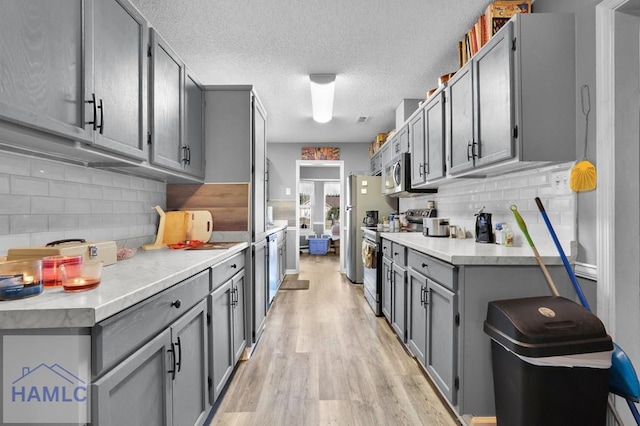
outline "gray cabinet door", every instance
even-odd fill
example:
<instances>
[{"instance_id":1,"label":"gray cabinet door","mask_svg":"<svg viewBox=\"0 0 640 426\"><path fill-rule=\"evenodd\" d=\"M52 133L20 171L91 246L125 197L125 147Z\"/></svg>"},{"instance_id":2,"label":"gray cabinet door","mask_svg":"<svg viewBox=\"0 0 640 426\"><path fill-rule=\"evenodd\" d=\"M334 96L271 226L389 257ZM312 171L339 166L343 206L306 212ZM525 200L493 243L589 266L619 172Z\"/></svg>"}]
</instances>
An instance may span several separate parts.
<instances>
[{"instance_id":1,"label":"gray cabinet door","mask_svg":"<svg viewBox=\"0 0 640 426\"><path fill-rule=\"evenodd\" d=\"M263 330L267 314L267 306L266 291L267 283L266 279L267 275L267 263L266 259L267 255L266 244L266 239L253 245L253 315L252 342L257 342Z\"/></svg>"},{"instance_id":2,"label":"gray cabinet door","mask_svg":"<svg viewBox=\"0 0 640 426\"><path fill-rule=\"evenodd\" d=\"M407 303L408 309L407 318L407 333L408 345L411 352L424 367L425 365L426 340L427 336L427 316L425 300L425 294L427 287L427 278L417 272L411 268L408 269L408 298Z\"/></svg>"},{"instance_id":3,"label":"gray cabinet door","mask_svg":"<svg viewBox=\"0 0 640 426\"><path fill-rule=\"evenodd\" d=\"M181 124L184 110L183 106L184 64L170 46L155 30L151 29L150 33L151 53L151 102L149 110L151 126L151 143L150 162L154 164L178 171L182 171L187 160L186 149L183 149Z\"/></svg>"},{"instance_id":4,"label":"gray cabinet door","mask_svg":"<svg viewBox=\"0 0 640 426\"><path fill-rule=\"evenodd\" d=\"M406 342L406 279L407 271L405 267L394 262L392 266L392 299L391 324L393 329L400 338L402 342Z\"/></svg>"},{"instance_id":5,"label":"gray cabinet door","mask_svg":"<svg viewBox=\"0 0 640 426\"><path fill-rule=\"evenodd\" d=\"M130 4L117 0L86 0L85 5L85 27L87 40L85 46L85 99L90 100L95 94L96 104L85 104L86 122L94 120L98 122L98 128L94 134L94 144L104 149L138 159L146 159L147 121L147 69L148 27L146 20Z\"/></svg>"},{"instance_id":6,"label":"gray cabinet door","mask_svg":"<svg viewBox=\"0 0 640 426\"><path fill-rule=\"evenodd\" d=\"M0 5L0 119L84 141L91 142L92 130L84 127L83 56L83 0L38 1L4 0Z\"/></svg>"},{"instance_id":7,"label":"gray cabinet door","mask_svg":"<svg viewBox=\"0 0 640 426\"><path fill-rule=\"evenodd\" d=\"M252 98L253 107L253 174L252 178L253 204L253 236L255 237L257 233L264 233L266 224L266 125L266 113L255 97Z\"/></svg>"},{"instance_id":8,"label":"gray cabinet door","mask_svg":"<svg viewBox=\"0 0 640 426\"><path fill-rule=\"evenodd\" d=\"M408 126L404 126L397 132L393 139L392 157L396 157L402 153L409 152L410 148L409 131Z\"/></svg>"},{"instance_id":9,"label":"gray cabinet door","mask_svg":"<svg viewBox=\"0 0 640 426\"><path fill-rule=\"evenodd\" d=\"M473 75L472 60L465 65L449 80L447 87L448 113L447 131L449 152L450 157L448 162L449 166L449 173L454 174L471 169L474 165L474 157L475 153L473 119Z\"/></svg>"},{"instance_id":10,"label":"gray cabinet door","mask_svg":"<svg viewBox=\"0 0 640 426\"><path fill-rule=\"evenodd\" d=\"M232 285L232 323L233 349L233 367L241 357L245 347L246 347L244 314L245 292L245 271L242 270L232 278L231 287Z\"/></svg>"},{"instance_id":11,"label":"gray cabinet door","mask_svg":"<svg viewBox=\"0 0 640 426\"><path fill-rule=\"evenodd\" d=\"M171 329L167 329L152 340L101 378L95 381L91 386L92 398L92 423L99 426L112 425L116 426L125 425L170 425L172 417L171 388L171 372L174 358L170 351L171 347Z\"/></svg>"},{"instance_id":12,"label":"gray cabinet door","mask_svg":"<svg viewBox=\"0 0 640 426\"><path fill-rule=\"evenodd\" d=\"M383 314L389 323L391 323L392 301L392 260L386 257L383 257L382 268L382 278L383 282L382 291L382 310Z\"/></svg>"},{"instance_id":13,"label":"gray cabinet door","mask_svg":"<svg viewBox=\"0 0 640 426\"><path fill-rule=\"evenodd\" d=\"M511 49L513 36L513 22L509 22L489 41L473 59L475 91L474 97L475 109L475 140L478 144L476 166L482 166L514 157L515 153L514 122L514 105L513 50Z\"/></svg>"},{"instance_id":14,"label":"gray cabinet door","mask_svg":"<svg viewBox=\"0 0 640 426\"><path fill-rule=\"evenodd\" d=\"M204 177L204 114L204 93L202 85L188 67L185 67L184 103L185 107L184 130L184 145L186 148L187 158L185 168L185 172L198 177Z\"/></svg>"},{"instance_id":15,"label":"gray cabinet door","mask_svg":"<svg viewBox=\"0 0 640 426\"><path fill-rule=\"evenodd\" d=\"M171 335L173 348L176 359L176 373L173 382L172 396L173 400L173 426L203 424L206 417L209 405L208 398L208 346L206 317L207 313L206 301L202 299L200 303L174 323L171 328Z\"/></svg>"},{"instance_id":16,"label":"gray cabinet door","mask_svg":"<svg viewBox=\"0 0 640 426\"><path fill-rule=\"evenodd\" d=\"M445 136L444 91L439 91L430 99L424 110L425 122L425 158L424 173L426 182L434 181L445 176Z\"/></svg>"},{"instance_id":17,"label":"gray cabinet door","mask_svg":"<svg viewBox=\"0 0 640 426\"><path fill-rule=\"evenodd\" d=\"M457 390L455 386L457 374L457 339L458 327L456 323L456 315L458 311L457 295L430 279L427 279L426 301L427 307L427 319L426 368L431 378L446 397L454 406L457 402Z\"/></svg>"},{"instance_id":18,"label":"gray cabinet door","mask_svg":"<svg viewBox=\"0 0 640 426\"><path fill-rule=\"evenodd\" d=\"M231 292L231 287L232 281L230 280L216 289L210 296L210 313L211 317L210 334L209 338L210 342L210 364L211 370L210 374L213 381L210 391L210 401L212 405L220 394L232 372L234 364L233 357L232 311L231 306L232 297Z\"/></svg>"},{"instance_id":19,"label":"gray cabinet door","mask_svg":"<svg viewBox=\"0 0 640 426\"><path fill-rule=\"evenodd\" d=\"M425 142L425 130L424 111L421 111L413 117L412 117L408 125L409 127L409 136L411 148L411 183L412 187L419 186L425 182L425 155L426 151Z\"/></svg>"}]
</instances>

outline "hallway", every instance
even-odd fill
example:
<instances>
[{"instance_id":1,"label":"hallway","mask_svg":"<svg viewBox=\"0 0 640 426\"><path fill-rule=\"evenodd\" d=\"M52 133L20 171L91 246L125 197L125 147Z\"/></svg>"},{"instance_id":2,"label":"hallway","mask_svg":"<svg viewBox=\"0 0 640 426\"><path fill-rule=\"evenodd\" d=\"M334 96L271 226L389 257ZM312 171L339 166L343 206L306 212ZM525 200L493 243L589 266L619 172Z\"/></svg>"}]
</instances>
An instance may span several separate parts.
<instances>
[{"instance_id":1,"label":"hallway","mask_svg":"<svg viewBox=\"0 0 640 426\"><path fill-rule=\"evenodd\" d=\"M339 273L338 256L305 256L301 257L299 278L310 280L310 290L284 290L279 292L269 313L265 330L250 360L241 362L217 408L212 425L458 425L436 394L415 361L404 350L383 317L375 317L362 294L362 285L353 285Z\"/></svg>"}]
</instances>

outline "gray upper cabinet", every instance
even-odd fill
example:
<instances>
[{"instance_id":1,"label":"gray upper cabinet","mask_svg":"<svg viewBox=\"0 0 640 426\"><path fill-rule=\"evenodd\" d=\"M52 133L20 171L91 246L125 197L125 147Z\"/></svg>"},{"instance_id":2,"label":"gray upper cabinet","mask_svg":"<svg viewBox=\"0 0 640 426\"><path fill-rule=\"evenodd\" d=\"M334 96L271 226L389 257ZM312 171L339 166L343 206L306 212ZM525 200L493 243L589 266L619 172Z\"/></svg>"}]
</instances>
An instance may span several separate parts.
<instances>
[{"instance_id":1,"label":"gray upper cabinet","mask_svg":"<svg viewBox=\"0 0 640 426\"><path fill-rule=\"evenodd\" d=\"M550 162L575 161L575 17L571 14L542 14L517 14L462 68L452 77L447 86L447 143L449 151L449 174L457 176L494 174Z\"/></svg>"},{"instance_id":2,"label":"gray upper cabinet","mask_svg":"<svg viewBox=\"0 0 640 426\"><path fill-rule=\"evenodd\" d=\"M379 150L371 157L370 161L371 163L371 171L372 175L381 175L382 171L382 152L383 151Z\"/></svg>"},{"instance_id":3,"label":"gray upper cabinet","mask_svg":"<svg viewBox=\"0 0 640 426\"><path fill-rule=\"evenodd\" d=\"M27 2L20 0L5 0L0 3L0 115L0 119L48 132L88 142L92 139L92 130L84 126L83 59L83 31L82 0L70 0L51 2Z\"/></svg>"},{"instance_id":4,"label":"gray upper cabinet","mask_svg":"<svg viewBox=\"0 0 640 426\"><path fill-rule=\"evenodd\" d=\"M85 36L87 40L85 44L85 124L94 130L94 145L109 151L142 160L146 159L147 125L148 35L148 25L146 19L127 3L116 0L86 0L85 5Z\"/></svg>"},{"instance_id":5,"label":"gray upper cabinet","mask_svg":"<svg viewBox=\"0 0 640 426\"><path fill-rule=\"evenodd\" d=\"M397 156L403 153L410 152L409 130L408 126L404 126L400 129L398 129L397 133L394 135L392 144L392 158Z\"/></svg>"},{"instance_id":6,"label":"gray upper cabinet","mask_svg":"<svg viewBox=\"0 0 640 426\"><path fill-rule=\"evenodd\" d=\"M205 143L207 148L205 152L205 183L249 182L251 187L251 198L250 209L252 213L251 224L252 237L256 240L257 235L265 232L266 218L266 138L267 114L252 86L205 86Z\"/></svg>"},{"instance_id":7,"label":"gray upper cabinet","mask_svg":"<svg viewBox=\"0 0 640 426\"><path fill-rule=\"evenodd\" d=\"M444 110L445 100L443 87L441 87L427 100L422 108L409 119L409 137L411 144L411 181L412 187L419 188L429 186L428 184L445 177L445 117Z\"/></svg>"},{"instance_id":8,"label":"gray upper cabinet","mask_svg":"<svg viewBox=\"0 0 640 426\"><path fill-rule=\"evenodd\" d=\"M204 178L204 103L204 91L203 86L187 65L185 66L184 107L183 146L184 151L186 147L187 159L185 162L185 172L198 177Z\"/></svg>"},{"instance_id":9,"label":"gray upper cabinet","mask_svg":"<svg viewBox=\"0 0 640 426\"><path fill-rule=\"evenodd\" d=\"M151 131L151 163L177 170L183 170L183 164L187 161L187 151L183 149L181 124L184 108L183 88L184 84L184 64L177 55L160 35L155 30L151 29L150 34L151 47L150 52L151 58L151 101L150 114L152 126Z\"/></svg>"},{"instance_id":10,"label":"gray upper cabinet","mask_svg":"<svg viewBox=\"0 0 640 426\"><path fill-rule=\"evenodd\" d=\"M203 119L204 109L204 99L202 85L193 73L160 35L152 28L150 34L151 50L150 48L151 64L150 121L152 125L150 132L150 162L155 165L202 178L204 174L204 123Z\"/></svg>"}]
</instances>

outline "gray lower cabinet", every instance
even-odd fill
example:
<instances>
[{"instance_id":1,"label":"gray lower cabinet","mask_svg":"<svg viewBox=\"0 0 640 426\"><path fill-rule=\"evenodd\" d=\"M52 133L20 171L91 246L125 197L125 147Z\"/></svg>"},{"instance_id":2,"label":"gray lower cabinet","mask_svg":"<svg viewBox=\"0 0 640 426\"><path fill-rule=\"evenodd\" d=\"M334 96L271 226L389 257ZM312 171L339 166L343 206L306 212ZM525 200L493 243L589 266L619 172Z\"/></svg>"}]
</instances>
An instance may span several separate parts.
<instances>
[{"instance_id":1,"label":"gray lower cabinet","mask_svg":"<svg viewBox=\"0 0 640 426\"><path fill-rule=\"evenodd\" d=\"M120 358L120 353L127 353L127 349L139 346L140 342L146 342L131 354L118 362L111 368L105 368L106 374L99 371L92 385L92 424L99 425L191 425L204 423L210 407L208 397L208 364L207 305L200 291L210 283L208 270L155 296L99 324L93 332L94 358L94 370L113 363L109 360ZM192 297L199 298L198 302L193 306ZM149 330L160 329L149 336ZM113 349L110 345L120 345Z\"/></svg>"},{"instance_id":2,"label":"gray lower cabinet","mask_svg":"<svg viewBox=\"0 0 640 426\"><path fill-rule=\"evenodd\" d=\"M278 232L278 246L278 282L281 284L285 277L287 267L286 262L287 258L286 235L287 234L286 230Z\"/></svg>"},{"instance_id":3,"label":"gray lower cabinet","mask_svg":"<svg viewBox=\"0 0 640 426\"><path fill-rule=\"evenodd\" d=\"M244 349L246 344L244 326L244 298L245 272L244 269L212 291L209 297L211 319L209 328L210 334L211 363L210 364L212 381L209 394L211 405L219 397Z\"/></svg>"},{"instance_id":4,"label":"gray lower cabinet","mask_svg":"<svg viewBox=\"0 0 640 426\"><path fill-rule=\"evenodd\" d=\"M392 299L392 266L393 260L385 256L383 256L382 268L382 274L381 279L383 280L382 291L382 312L387 321L391 323Z\"/></svg>"},{"instance_id":5,"label":"gray lower cabinet","mask_svg":"<svg viewBox=\"0 0 640 426\"><path fill-rule=\"evenodd\" d=\"M392 309L391 312L391 323L392 327L403 343L406 342L406 298L407 270L405 266L393 261L392 267L391 296Z\"/></svg>"},{"instance_id":6,"label":"gray lower cabinet","mask_svg":"<svg viewBox=\"0 0 640 426\"><path fill-rule=\"evenodd\" d=\"M459 324L457 291L457 269L452 265L438 260L410 248L408 255L409 296L408 303L408 345L410 350L427 372L433 381L450 403L454 405L457 403L457 389L458 377L457 373L458 333Z\"/></svg>"},{"instance_id":7,"label":"gray lower cabinet","mask_svg":"<svg viewBox=\"0 0 640 426\"><path fill-rule=\"evenodd\" d=\"M253 310L252 331L252 343L257 342L261 335L266 321L267 313L267 244L265 239L252 245L252 253L253 263L252 267L253 283L253 295L252 306Z\"/></svg>"}]
</instances>

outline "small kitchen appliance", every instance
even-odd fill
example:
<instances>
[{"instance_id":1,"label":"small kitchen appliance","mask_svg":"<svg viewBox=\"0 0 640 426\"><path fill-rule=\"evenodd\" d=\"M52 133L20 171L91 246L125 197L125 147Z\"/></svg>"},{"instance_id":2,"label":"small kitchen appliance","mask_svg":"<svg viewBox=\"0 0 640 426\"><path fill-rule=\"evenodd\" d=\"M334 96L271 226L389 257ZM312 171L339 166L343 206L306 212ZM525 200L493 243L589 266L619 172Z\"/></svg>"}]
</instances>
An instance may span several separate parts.
<instances>
[{"instance_id":1,"label":"small kitchen appliance","mask_svg":"<svg viewBox=\"0 0 640 426\"><path fill-rule=\"evenodd\" d=\"M370 211L366 211L366 215L363 221L364 226L369 227L376 227L378 223L378 211L376 210L368 210Z\"/></svg>"},{"instance_id":2,"label":"small kitchen appliance","mask_svg":"<svg viewBox=\"0 0 640 426\"><path fill-rule=\"evenodd\" d=\"M431 237L449 237L449 225L450 221L449 218L427 217L423 217L423 235Z\"/></svg>"},{"instance_id":3,"label":"small kitchen appliance","mask_svg":"<svg viewBox=\"0 0 640 426\"><path fill-rule=\"evenodd\" d=\"M484 213L484 207L483 207L475 214L476 218L475 228L476 242L483 243L495 243L494 235L492 231L491 213Z\"/></svg>"}]
</instances>

